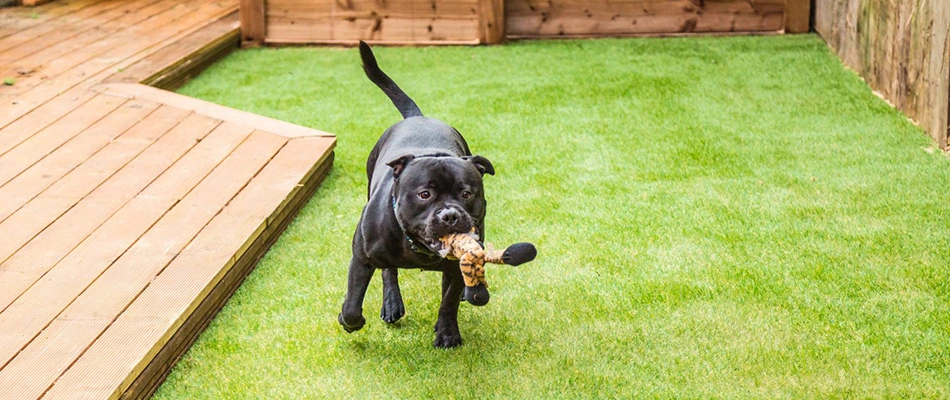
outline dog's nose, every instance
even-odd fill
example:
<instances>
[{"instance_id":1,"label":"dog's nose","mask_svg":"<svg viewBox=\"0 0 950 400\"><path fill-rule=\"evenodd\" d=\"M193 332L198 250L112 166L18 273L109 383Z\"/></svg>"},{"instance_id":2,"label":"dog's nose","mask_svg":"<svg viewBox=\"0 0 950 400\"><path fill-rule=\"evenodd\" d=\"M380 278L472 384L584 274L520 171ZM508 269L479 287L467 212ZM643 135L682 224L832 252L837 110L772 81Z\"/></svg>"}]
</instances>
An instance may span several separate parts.
<instances>
[{"instance_id":1,"label":"dog's nose","mask_svg":"<svg viewBox=\"0 0 950 400\"><path fill-rule=\"evenodd\" d=\"M438 217L448 226L454 226L460 221L461 215L459 211L455 209L451 208L441 210L438 214Z\"/></svg>"}]
</instances>

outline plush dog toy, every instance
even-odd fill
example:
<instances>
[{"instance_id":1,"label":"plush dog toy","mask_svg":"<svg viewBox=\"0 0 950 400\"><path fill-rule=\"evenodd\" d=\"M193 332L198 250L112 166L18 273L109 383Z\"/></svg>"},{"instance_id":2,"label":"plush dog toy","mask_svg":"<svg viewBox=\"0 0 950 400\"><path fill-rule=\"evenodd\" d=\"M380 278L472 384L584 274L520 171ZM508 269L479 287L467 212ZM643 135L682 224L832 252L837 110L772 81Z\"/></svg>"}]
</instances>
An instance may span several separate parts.
<instances>
[{"instance_id":1,"label":"plush dog toy","mask_svg":"<svg viewBox=\"0 0 950 400\"><path fill-rule=\"evenodd\" d=\"M518 243L501 250L490 250L486 251L478 241L478 236L473 232L446 235L439 240L444 244L440 254L443 258L458 259L465 286L463 297L470 303L478 306L487 304L490 298L485 277L484 263L502 264L515 266L532 261L536 257L537 251L534 245L530 243Z\"/></svg>"}]
</instances>

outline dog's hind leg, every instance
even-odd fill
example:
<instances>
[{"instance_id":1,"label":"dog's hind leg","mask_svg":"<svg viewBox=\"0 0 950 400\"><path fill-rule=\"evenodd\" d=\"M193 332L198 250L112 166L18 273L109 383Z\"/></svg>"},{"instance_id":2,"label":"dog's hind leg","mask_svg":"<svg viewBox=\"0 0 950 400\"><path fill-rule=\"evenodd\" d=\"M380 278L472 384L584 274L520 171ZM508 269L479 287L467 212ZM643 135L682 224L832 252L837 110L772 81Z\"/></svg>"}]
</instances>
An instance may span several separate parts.
<instances>
[{"instance_id":1,"label":"dog's hind leg","mask_svg":"<svg viewBox=\"0 0 950 400\"><path fill-rule=\"evenodd\" d=\"M405 308L398 282L398 271L395 267L382 269L383 293L383 297L381 309L381 318L388 323L394 323L405 315Z\"/></svg>"},{"instance_id":2,"label":"dog's hind leg","mask_svg":"<svg viewBox=\"0 0 950 400\"><path fill-rule=\"evenodd\" d=\"M375 268L361 262L354 257L352 257L350 264L348 276L347 291L341 312L338 317L338 321L343 327L346 332L350 333L361 329L365 323L365 319L362 315L362 306L364 298L369 282L373 275Z\"/></svg>"}]
</instances>

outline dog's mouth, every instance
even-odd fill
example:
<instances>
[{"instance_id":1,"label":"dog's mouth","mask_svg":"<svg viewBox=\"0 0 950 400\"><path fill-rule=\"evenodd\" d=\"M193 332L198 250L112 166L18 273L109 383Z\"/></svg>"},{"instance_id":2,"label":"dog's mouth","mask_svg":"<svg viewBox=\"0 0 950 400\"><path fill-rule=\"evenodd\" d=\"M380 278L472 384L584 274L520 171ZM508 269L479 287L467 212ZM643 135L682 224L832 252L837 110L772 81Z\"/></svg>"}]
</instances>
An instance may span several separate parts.
<instances>
[{"instance_id":1,"label":"dog's mouth","mask_svg":"<svg viewBox=\"0 0 950 400\"><path fill-rule=\"evenodd\" d=\"M439 210L445 210L445 208L427 211L427 218L417 219L413 222L408 216L397 215L397 219L410 242L416 246L419 251L440 254L443 249L441 239L447 235L455 233L470 233L477 222L466 210L456 208L451 217L446 217L445 213L440 214Z\"/></svg>"},{"instance_id":2,"label":"dog's mouth","mask_svg":"<svg viewBox=\"0 0 950 400\"><path fill-rule=\"evenodd\" d=\"M454 224L450 226L446 226L439 221L431 219L427 225L423 230L420 241L427 249L433 253L438 254L443 250L442 238L450 234L471 232L474 226L474 222L469 215L465 215L464 222Z\"/></svg>"},{"instance_id":3,"label":"dog's mouth","mask_svg":"<svg viewBox=\"0 0 950 400\"><path fill-rule=\"evenodd\" d=\"M455 231L438 231L441 232L437 234L433 233L426 234L425 237L420 239L420 242L431 252L435 254L439 254L443 252L443 244L440 239L450 234L457 233L466 233L471 231L471 227L467 230Z\"/></svg>"}]
</instances>

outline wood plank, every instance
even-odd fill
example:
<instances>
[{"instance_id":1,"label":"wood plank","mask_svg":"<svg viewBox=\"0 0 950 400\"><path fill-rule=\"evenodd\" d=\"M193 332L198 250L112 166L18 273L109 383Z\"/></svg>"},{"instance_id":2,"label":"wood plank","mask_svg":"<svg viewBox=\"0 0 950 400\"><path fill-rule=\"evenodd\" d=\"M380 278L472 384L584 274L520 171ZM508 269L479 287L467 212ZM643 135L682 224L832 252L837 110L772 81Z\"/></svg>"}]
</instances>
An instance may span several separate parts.
<instances>
[{"instance_id":1,"label":"wood plank","mask_svg":"<svg viewBox=\"0 0 950 400\"><path fill-rule=\"evenodd\" d=\"M65 15L76 11L81 8L101 3L103 0L61 0L54 3L45 5L41 7L28 8L20 7L10 7L0 8L0 22L7 22L12 19L27 18L31 17L31 15L38 14L37 18L44 21L54 17Z\"/></svg>"},{"instance_id":2,"label":"wood plank","mask_svg":"<svg viewBox=\"0 0 950 400\"><path fill-rule=\"evenodd\" d=\"M25 126L30 131L34 132L47 126L86 102L95 97L96 93L89 91L85 88L75 88L55 93L51 84L45 92L38 95L28 97L24 100L4 99L0 94L0 101L5 106L0 108L0 137L4 136L4 132L16 132L22 136Z\"/></svg>"},{"instance_id":3,"label":"wood plank","mask_svg":"<svg viewBox=\"0 0 950 400\"><path fill-rule=\"evenodd\" d=\"M59 119L80 107L94 97L96 93L87 93L85 96L75 97L64 96L59 99L59 101L44 105L31 111L22 118L16 120L4 127L0 125L0 144L7 143L6 148L11 148L17 143L21 142L36 133L59 121ZM13 109L14 107L0 109L0 111Z\"/></svg>"},{"instance_id":4,"label":"wood plank","mask_svg":"<svg viewBox=\"0 0 950 400\"><path fill-rule=\"evenodd\" d=\"M310 19L327 18L331 17L334 10L339 9L330 1L311 1L273 0L268 0L266 4L266 18L281 18L290 19L295 18ZM472 1L470 0L461 0L464 1Z\"/></svg>"},{"instance_id":5,"label":"wood plank","mask_svg":"<svg viewBox=\"0 0 950 400\"><path fill-rule=\"evenodd\" d=\"M84 196L117 172L131 160L186 117L186 113L165 107L160 109L111 143L104 149L65 176L47 189L46 197L59 197L78 198ZM84 237L77 232L83 231L82 224L69 223L68 215L44 231L0 266L0 310L6 307L18 293L12 282L16 279L6 275L13 271L19 271L21 277L28 271L50 267ZM87 219L93 219L91 214L84 213L82 205L71 213L85 215ZM74 240L63 240L58 232L75 234ZM101 204L92 208L93 212L104 212L109 209ZM137 170L142 177L148 177L147 171ZM129 190L139 190L132 185ZM155 148L161 148L163 144L158 144ZM127 198L127 196L116 196L116 198Z\"/></svg>"},{"instance_id":6,"label":"wood plank","mask_svg":"<svg viewBox=\"0 0 950 400\"><path fill-rule=\"evenodd\" d=\"M131 41L111 50L108 57L102 57L83 63L82 68L76 68L47 80L26 91L7 94L0 93L0 104L6 103L12 106L0 107L0 129L25 116L45 121L59 117L76 104L82 104L95 94L87 89L99 83L117 70L130 66L140 59L177 40L203 25L203 21L187 26L183 23L192 22L189 18L152 31L151 41ZM237 5L233 4L219 12L204 16L210 20L214 20L231 12Z\"/></svg>"},{"instance_id":7,"label":"wood plank","mask_svg":"<svg viewBox=\"0 0 950 400\"><path fill-rule=\"evenodd\" d=\"M16 67L17 61L34 54L40 53L63 43L83 33L137 10L147 4L146 0L137 0L126 2L111 1L102 3L94 7L87 7L74 14L69 18L58 18L33 28L0 39L0 63L7 67ZM0 69L0 76L11 76L6 69Z\"/></svg>"},{"instance_id":8,"label":"wood plank","mask_svg":"<svg viewBox=\"0 0 950 400\"><path fill-rule=\"evenodd\" d=\"M316 43L356 43L360 40L377 43L415 43L448 44L453 43L468 44L479 42L479 20L474 16L456 19L442 18L421 19L409 16L404 17L378 16L371 12L361 12L362 17L305 19L300 18L286 19L278 17L268 18L267 43L299 44Z\"/></svg>"},{"instance_id":9,"label":"wood plank","mask_svg":"<svg viewBox=\"0 0 950 400\"><path fill-rule=\"evenodd\" d=\"M506 14L510 17L514 17L530 15L538 15L550 17L555 14L572 14L576 15L599 14L605 14L610 16L619 15L639 16L658 15L677 15L686 12L693 12L697 6L689 0L637 0L609 2L603 1L595 1L584 3L563 1L553 2L538 0L512 0L505 3Z\"/></svg>"},{"instance_id":10,"label":"wood plank","mask_svg":"<svg viewBox=\"0 0 950 400\"><path fill-rule=\"evenodd\" d=\"M73 242L86 239L65 257L58 261L57 268L51 270L26 291L19 294L0 315L0 322L10 328L0 332L0 367L9 362L32 340L84 289L109 265L113 262L159 218L173 205L174 201L166 198L146 198L136 197L129 201L103 225L88 236L83 235ZM5 369L0 369L0 380L5 388L18 389L14 381L20 379ZM44 238L37 243L47 243L49 238ZM54 235L71 239L76 236ZM96 201L84 203L95 206Z\"/></svg>"},{"instance_id":11,"label":"wood plank","mask_svg":"<svg viewBox=\"0 0 950 400\"><path fill-rule=\"evenodd\" d=\"M333 29L332 20L328 18L312 19L302 22L297 19L281 19L281 17L274 17L268 16L267 25L266 44L279 43L295 44L316 43L327 40L332 40L333 36ZM358 43L358 40L353 40L353 43Z\"/></svg>"},{"instance_id":12,"label":"wood plank","mask_svg":"<svg viewBox=\"0 0 950 400\"><path fill-rule=\"evenodd\" d=\"M417 0L393 0L382 2L359 0L352 0L344 4L326 1L288 2L268 2L266 19L271 19L291 22L305 20L365 18L363 19L382 18L415 18L419 20L440 19L478 20L479 16L479 0L439 0L422 2Z\"/></svg>"},{"instance_id":13,"label":"wood plank","mask_svg":"<svg viewBox=\"0 0 950 400\"><path fill-rule=\"evenodd\" d=\"M72 42L87 41L75 51L96 53L91 57L63 51L53 36L35 35L41 28L8 39L0 52L22 45L52 44L29 50L28 60L41 61L49 77L26 76L0 91L0 161L25 167L0 184L0 196L26 206L5 211L0 203L0 231L8 232L5 224L36 225L40 231L20 234L29 240L0 265L0 324L17 330L0 330L0 386L3 392L26 398L43 395L54 381L73 382L61 375L118 316L192 239L208 229L201 220L262 221L249 237L230 244L241 249L220 265L229 267L215 272L215 265L202 265L218 284L205 284L210 299L183 299L193 305L194 316L182 317L177 329L162 334L165 346L156 347L156 354L172 354L154 364L145 359L122 379L112 395L148 396L167 372L166 366L180 355L266 249L327 172L331 157L312 165L307 179L283 182L291 187L276 209L246 214L220 210L221 205L233 209L233 194L243 189L258 201L253 206L264 207L261 197L273 192L256 173L262 165L273 163L271 170L281 173L301 173L301 169L280 161L287 151L280 150L284 141L336 143L330 134L193 101L194 114L181 121L187 111L174 108L181 97L167 94L154 95L167 103L88 90L107 77L163 49L186 47L174 42L207 25L208 17L222 18L237 0L223 0L220 12L189 14L147 30L124 29L91 40L89 24L56 19L56 28L42 28ZM164 72L147 80L173 86L220 53L216 49L182 62L166 55ZM71 113L101 107L104 95L123 105L102 117L73 136L68 126L70 121L83 121ZM190 131L203 120L219 123L209 114L252 124L246 128L223 122L201 141L187 139L183 133L174 141L167 139L180 131ZM276 132L256 132L251 139L220 133L226 129L240 129L248 135L255 126ZM51 150L34 161L20 156L36 154L29 148ZM128 9L131 3L103 0L101 4ZM220 156L197 155L199 148L215 149ZM230 149L215 143L224 135L233 145ZM225 178L243 170L244 180L230 181ZM260 156L260 148L275 147L270 156ZM94 14L91 8L81 15L107 15L104 7ZM172 156L177 146L186 147L184 156ZM157 261L143 269L143 261L150 256ZM217 165L208 176L209 167L198 167L202 162ZM236 147L236 151L219 165L215 163ZM219 231L226 231L226 222L216 222ZM223 236L208 243L223 244ZM26 53L28 45L14 50ZM279 159L268 161L275 151ZM0 62L0 70L11 66Z\"/></svg>"},{"instance_id":14,"label":"wood plank","mask_svg":"<svg viewBox=\"0 0 950 400\"><path fill-rule=\"evenodd\" d=\"M49 63L74 65L96 54L89 51L78 51L93 43L114 33L168 10L172 2L168 0L133 0L117 8L104 11L99 15L100 19L87 18L31 41L0 52L0 76L20 76L19 81L29 77L52 76L57 72L46 70Z\"/></svg>"},{"instance_id":15,"label":"wood plank","mask_svg":"<svg viewBox=\"0 0 950 400\"><path fill-rule=\"evenodd\" d=\"M0 372L0 382L7 383L27 397L39 397L55 381L114 320L194 237L273 156L285 144L287 139L272 135L252 135L177 204L101 275ZM80 398L88 387L77 392L65 394L70 398ZM56 397L55 389L45 395Z\"/></svg>"},{"instance_id":16,"label":"wood plank","mask_svg":"<svg viewBox=\"0 0 950 400\"><path fill-rule=\"evenodd\" d=\"M52 2L54 0L22 0L22 5L25 6L32 7Z\"/></svg>"},{"instance_id":17,"label":"wood plank","mask_svg":"<svg viewBox=\"0 0 950 400\"><path fill-rule=\"evenodd\" d=\"M106 32L100 32L93 42L83 47L83 51L72 51L69 55L57 58L52 62L42 65L42 69L22 66L16 67L35 71L19 78L14 86L0 87L0 98L4 97L23 102L23 95L41 86L61 88L69 87L86 80L104 70L112 68L112 72L134 63L138 58L122 66L122 61L152 47L152 51L139 55L143 57L207 24L209 19L214 20L226 15L233 10L226 1L192 4L178 4L173 0L162 0L162 2L150 5L134 15L140 18L142 14L153 14L139 24L126 24ZM98 84L103 78L95 79ZM64 49L56 48L57 52ZM71 45L77 45L70 40ZM130 36L136 40L129 40Z\"/></svg>"},{"instance_id":18,"label":"wood plank","mask_svg":"<svg viewBox=\"0 0 950 400\"><path fill-rule=\"evenodd\" d=\"M414 28L418 25L418 21L411 17L395 18L363 18L331 19L331 39L354 39L386 41L390 40L405 41L416 41ZM473 20L469 25L469 34L463 39L477 39L477 21Z\"/></svg>"},{"instance_id":19,"label":"wood plank","mask_svg":"<svg viewBox=\"0 0 950 400\"><path fill-rule=\"evenodd\" d=\"M319 136L334 137L332 134L314 129L301 126L222 106L201 100L139 84L124 84L110 83L96 86L93 90L102 93L129 98L139 98L159 103L173 105L178 108L190 110L199 114L249 127L289 138L309 136Z\"/></svg>"},{"instance_id":20,"label":"wood plank","mask_svg":"<svg viewBox=\"0 0 950 400\"><path fill-rule=\"evenodd\" d=\"M154 281L60 379L48 394L49 398L67 398L81 392L80 398L101 398L124 392L155 355L223 278L241 255L245 253L270 224L279 223L273 220L287 206L311 175L328 159L333 141L328 138L303 138L292 140L248 185ZM323 154L321 158L314 163L314 154Z\"/></svg>"},{"instance_id":21,"label":"wood plank","mask_svg":"<svg viewBox=\"0 0 950 400\"><path fill-rule=\"evenodd\" d=\"M731 0L719 2L695 2L688 0L659 0L574 2L567 0L548 1L528 0L512 0L506 2L506 29L508 37L587 37L603 35L615 36L662 33L667 34L701 32L780 32L784 26L784 5L776 0Z\"/></svg>"},{"instance_id":22,"label":"wood plank","mask_svg":"<svg viewBox=\"0 0 950 400\"><path fill-rule=\"evenodd\" d=\"M115 0L98 4L96 7L84 7L71 14L68 18L62 17L50 19L41 24L17 31L5 36L0 36L0 49L5 49L0 53L0 57L6 57L3 53L10 51L15 47L27 42L33 42L34 46L41 45L41 39L47 38L50 34L59 35L59 31L65 29L75 29L75 25L108 9L122 5L122 2ZM0 16L0 26L6 26L3 21L5 21ZM29 16L21 16L25 19L30 18ZM39 12L36 17L39 18Z\"/></svg>"},{"instance_id":23,"label":"wood plank","mask_svg":"<svg viewBox=\"0 0 950 400\"><path fill-rule=\"evenodd\" d=\"M618 37L648 35L706 34L725 33L779 33L785 20L782 14L755 15L751 14L705 14L701 17L681 16L653 16L615 20L608 23L588 20L581 18L555 18L545 21L536 18L526 19L509 18L509 28L507 36L515 39L553 37L568 38L588 38L609 36Z\"/></svg>"},{"instance_id":24,"label":"wood plank","mask_svg":"<svg viewBox=\"0 0 950 400\"><path fill-rule=\"evenodd\" d=\"M31 9L19 7L0 9L0 38L53 21L60 17L65 16L87 7L96 5L102 0L61 0L40 7L36 7Z\"/></svg>"},{"instance_id":25,"label":"wood plank","mask_svg":"<svg viewBox=\"0 0 950 400\"><path fill-rule=\"evenodd\" d=\"M0 223L0 232L4 232L4 240L0 241L0 260L4 260L12 255L25 244L42 231L61 214L62 210L67 209L77 200L69 198L38 198L24 205L15 213ZM19 273L19 271L3 270L0 275ZM5 293L0 296L9 295ZM5 287L7 282L3 282Z\"/></svg>"},{"instance_id":26,"label":"wood plank","mask_svg":"<svg viewBox=\"0 0 950 400\"><path fill-rule=\"evenodd\" d=\"M44 191L40 196L53 197L85 197L101 191L113 197L127 198L132 195L118 196L119 188L132 188L128 190L138 190L143 187L160 172L193 145L192 141L199 141L220 123L217 121L190 114L185 110L181 110L163 105L158 111L154 113L108 145L104 150L98 153Z\"/></svg>"},{"instance_id":27,"label":"wood plank","mask_svg":"<svg viewBox=\"0 0 950 400\"><path fill-rule=\"evenodd\" d=\"M42 209L46 211L67 215L57 221L19 251L0 265L0 309L5 308L46 273L62 257L86 237L78 231L91 232L125 203L134 197L194 146L196 142L217 126L219 122L200 116L193 115L188 117L127 164L121 158L112 165L108 165L109 160L101 160L99 164L107 172L99 174L85 174L75 171L48 189L30 204L40 201L63 201ZM119 169L115 174L108 176L108 169ZM108 177L102 184L97 183L103 174ZM22 210L13 216L23 214Z\"/></svg>"},{"instance_id":28,"label":"wood plank","mask_svg":"<svg viewBox=\"0 0 950 400\"><path fill-rule=\"evenodd\" d=\"M258 46L264 42L266 27L265 14L265 4L264 0L240 0L240 21L242 36L242 46L247 47Z\"/></svg>"},{"instance_id":29,"label":"wood plank","mask_svg":"<svg viewBox=\"0 0 950 400\"><path fill-rule=\"evenodd\" d=\"M121 106L127 100L108 96L100 95L71 112L63 118L35 133L26 131L22 132L12 131L0 137L0 185L3 185L54 150Z\"/></svg>"},{"instance_id":30,"label":"wood plank","mask_svg":"<svg viewBox=\"0 0 950 400\"><path fill-rule=\"evenodd\" d=\"M144 83L150 86L171 91L175 91L204 70L225 57L240 47L240 30L235 28L226 35L213 42L182 61L176 63L167 69L146 79Z\"/></svg>"},{"instance_id":31,"label":"wood plank","mask_svg":"<svg viewBox=\"0 0 950 400\"><path fill-rule=\"evenodd\" d=\"M479 0L442 0L430 1L408 0L392 0L384 2L369 0L350 0L344 3L327 1L313 2L303 2L288 0L281 0L267 3L266 38L267 43L340 43L364 40L386 43L408 43L421 42L432 43L451 42L468 44L481 41L479 34L488 34L494 31L480 31ZM493 17L499 18L503 10L499 10ZM493 25L496 30L504 26ZM487 27L491 24L487 22L481 26Z\"/></svg>"},{"instance_id":32,"label":"wood plank","mask_svg":"<svg viewBox=\"0 0 950 400\"><path fill-rule=\"evenodd\" d=\"M224 124L216 129L165 173L152 185L123 206L75 249L5 310L0 315L0 323L9 323L18 328L14 331L0 333L0 365L8 361L34 338L62 311L170 209L245 139L251 134L250 129ZM108 203L112 198L103 197L90 199L89 204ZM0 382L16 376L0 374ZM48 244L54 244L56 239L50 236ZM72 237L60 234L58 239ZM101 204L111 208L114 204Z\"/></svg>"},{"instance_id":33,"label":"wood plank","mask_svg":"<svg viewBox=\"0 0 950 400\"><path fill-rule=\"evenodd\" d=\"M105 83L141 83L168 90L174 90L178 85L165 83L171 81L178 83L194 75L238 46L240 39L240 23L237 10L221 19L145 58L133 65L105 79Z\"/></svg>"},{"instance_id":34,"label":"wood plank","mask_svg":"<svg viewBox=\"0 0 950 400\"><path fill-rule=\"evenodd\" d=\"M0 89L0 93L14 95L21 93L63 73L86 73L87 60L103 60L112 63L122 60L114 54L121 53L123 45L142 46L136 42L148 43L150 39L164 30L176 28L175 21L203 21L207 12L219 11L224 8L218 3L200 3L196 8L171 0L160 0L132 13L128 13L117 19L104 24L93 30L52 46L23 59L18 60L4 70L0 66L0 76L16 74L19 76L15 85ZM193 23L185 22L189 26Z\"/></svg>"},{"instance_id":35,"label":"wood plank","mask_svg":"<svg viewBox=\"0 0 950 400\"><path fill-rule=\"evenodd\" d=\"M215 315L224 305L242 283L244 279L255 267L259 260L276 241L298 212L307 202L327 175L332 164L334 153L330 152L329 157L321 162L319 167L293 196L293 200L278 214L259 237L236 262L177 330L122 395L121 399L149 399L165 379L173 366L207 327Z\"/></svg>"},{"instance_id":36,"label":"wood plank","mask_svg":"<svg viewBox=\"0 0 950 400\"><path fill-rule=\"evenodd\" d=\"M68 174L54 185L67 188L56 192L64 193L69 197L78 197L98 186L159 138L185 117L186 113L181 111L163 107L111 143L104 149ZM8 276L13 270L22 278L29 271L44 271L52 266L84 238L79 232L92 230L83 228L82 221L89 222L96 212L108 212L109 208L106 204L98 204L91 208L92 213L86 213L83 205L76 206L73 212L63 217L28 243L0 266L0 312L25 288L29 286L29 281L18 286L12 283L17 279L12 279ZM74 222L69 221L72 215L83 215L80 221ZM84 192L79 185L84 185L88 189ZM35 277L41 272L34 272Z\"/></svg>"},{"instance_id":37,"label":"wood plank","mask_svg":"<svg viewBox=\"0 0 950 400\"><path fill-rule=\"evenodd\" d=\"M347 39L354 39L390 41L422 41L479 40L479 20L475 18L454 19L444 18L433 18L423 19L416 17L390 17L388 18L376 18L334 19L332 32L334 40Z\"/></svg>"},{"instance_id":38,"label":"wood plank","mask_svg":"<svg viewBox=\"0 0 950 400\"><path fill-rule=\"evenodd\" d=\"M23 204L28 202L58 179L65 175L112 142L158 107L157 103L135 100L126 103L58 148L5 184L0 185L0 199L5 199L0 204L0 221L4 220Z\"/></svg>"}]
</instances>

